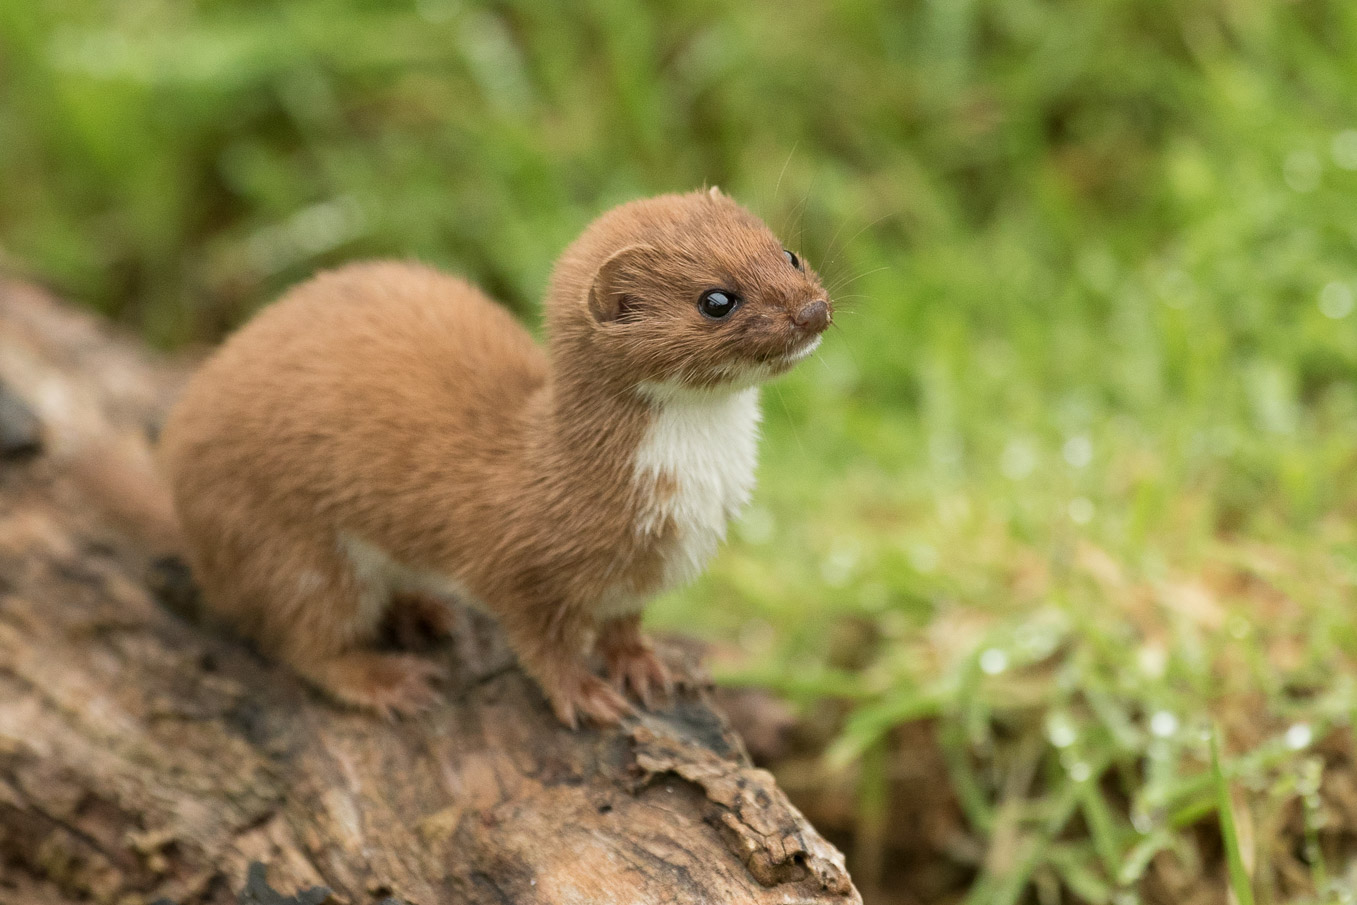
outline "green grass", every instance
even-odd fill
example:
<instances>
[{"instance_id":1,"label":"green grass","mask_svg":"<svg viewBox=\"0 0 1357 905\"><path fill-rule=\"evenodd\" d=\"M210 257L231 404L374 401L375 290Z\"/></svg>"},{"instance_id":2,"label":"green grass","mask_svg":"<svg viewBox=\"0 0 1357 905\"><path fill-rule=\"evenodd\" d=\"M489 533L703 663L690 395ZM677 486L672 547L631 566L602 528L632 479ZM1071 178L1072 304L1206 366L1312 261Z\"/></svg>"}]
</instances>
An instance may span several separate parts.
<instances>
[{"instance_id":1,"label":"green grass","mask_svg":"<svg viewBox=\"0 0 1357 905\"><path fill-rule=\"evenodd\" d=\"M337 0L263 3L56 0L0 7L0 259L112 314L166 346L210 339L317 266L368 254L414 255L467 273L530 315L554 255L598 211L623 198L714 182L747 202L837 286L838 327L817 358L768 391L760 490L730 547L696 588L657 603L653 621L718 638L723 677L773 687L797 703L825 750L817 782L842 785L861 819L847 828L859 877L951 902L966 891L893 876L890 863L918 853L959 864L973 902L1189 900L1176 881L1259 901L1349 901L1355 883L1352 786L1357 637L1357 5L1339 0L1279 4L1151 0L728 4L684 0L658 8L625 2L396 5ZM901 826L922 728L951 788L950 842Z\"/></svg>"},{"instance_id":2,"label":"green grass","mask_svg":"<svg viewBox=\"0 0 1357 905\"><path fill-rule=\"evenodd\" d=\"M1213 731L1211 738L1211 768L1216 790L1216 803L1229 874L1231 893L1240 905L1253 905L1252 884L1241 851L1229 781L1222 766L1217 733Z\"/></svg>"}]
</instances>

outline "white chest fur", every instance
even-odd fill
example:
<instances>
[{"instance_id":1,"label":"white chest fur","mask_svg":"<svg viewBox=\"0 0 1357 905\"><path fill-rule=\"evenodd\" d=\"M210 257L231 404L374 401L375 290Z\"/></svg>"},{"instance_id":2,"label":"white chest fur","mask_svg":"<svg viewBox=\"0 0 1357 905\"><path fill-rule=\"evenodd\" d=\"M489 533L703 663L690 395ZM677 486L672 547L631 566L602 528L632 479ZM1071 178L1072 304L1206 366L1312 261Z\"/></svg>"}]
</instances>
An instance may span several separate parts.
<instances>
[{"instance_id":1,"label":"white chest fur","mask_svg":"<svg viewBox=\"0 0 1357 905\"><path fill-rule=\"evenodd\" d=\"M671 525L673 532L661 554L663 561L662 587L669 590L697 578L726 535L727 522L747 503L754 484L760 414L757 387L716 394L648 385L643 391L655 404L653 418L636 453L635 474L643 502L637 532L659 536Z\"/></svg>"}]
</instances>

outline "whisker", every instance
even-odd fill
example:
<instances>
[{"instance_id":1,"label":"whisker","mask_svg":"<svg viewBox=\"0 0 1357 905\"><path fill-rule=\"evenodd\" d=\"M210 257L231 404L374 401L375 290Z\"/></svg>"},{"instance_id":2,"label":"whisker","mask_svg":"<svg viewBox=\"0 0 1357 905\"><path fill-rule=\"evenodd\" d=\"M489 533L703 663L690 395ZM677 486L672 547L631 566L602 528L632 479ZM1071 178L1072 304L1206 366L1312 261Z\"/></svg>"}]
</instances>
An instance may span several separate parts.
<instances>
[{"instance_id":1,"label":"whisker","mask_svg":"<svg viewBox=\"0 0 1357 905\"><path fill-rule=\"evenodd\" d=\"M798 201L779 218L778 233L779 237L787 237L799 224L806 205L809 199L810 189L808 188Z\"/></svg>"},{"instance_id":2,"label":"whisker","mask_svg":"<svg viewBox=\"0 0 1357 905\"><path fill-rule=\"evenodd\" d=\"M849 357L858 373L862 374L862 367L856 350L853 341L848 340L849 332L839 330L838 324L831 324L831 329L835 329L837 335L843 337L844 348L846 349Z\"/></svg>"},{"instance_id":3,"label":"whisker","mask_svg":"<svg viewBox=\"0 0 1357 905\"><path fill-rule=\"evenodd\" d=\"M868 276L884 270L890 269L890 265L883 265L859 274L845 281L836 284L829 291L831 295L844 288Z\"/></svg>"},{"instance_id":4,"label":"whisker","mask_svg":"<svg viewBox=\"0 0 1357 905\"><path fill-rule=\"evenodd\" d=\"M889 212L877 218L859 229L854 235L844 242L843 248L839 251L837 255L826 263L826 270L830 267L837 261L839 256L863 233L868 230L894 215L894 212Z\"/></svg>"},{"instance_id":5,"label":"whisker","mask_svg":"<svg viewBox=\"0 0 1357 905\"><path fill-rule=\"evenodd\" d=\"M791 161L799 145L799 137L794 143L780 172L777 180L775 184L773 199L775 205L780 189L781 183Z\"/></svg>"},{"instance_id":6,"label":"whisker","mask_svg":"<svg viewBox=\"0 0 1357 905\"><path fill-rule=\"evenodd\" d=\"M801 456L803 460L808 458L804 445L801 439L799 430L793 418L781 392L781 388L778 384L774 383L772 387L777 395L781 406L783 410L786 421L790 428Z\"/></svg>"},{"instance_id":7,"label":"whisker","mask_svg":"<svg viewBox=\"0 0 1357 905\"><path fill-rule=\"evenodd\" d=\"M810 196L813 192L816 179L818 175L813 173L808 187L798 208L797 217L797 228L798 232L797 245L798 250L804 248L804 216L807 209Z\"/></svg>"},{"instance_id":8,"label":"whisker","mask_svg":"<svg viewBox=\"0 0 1357 905\"><path fill-rule=\"evenodd\" d=\"M831 239L825 253L825 270L829 270L832 265L837 259L837 255L831 258L835 250L836 244L844 229L851 220L856 218L867 205L864 201L851 216L842 218L839 225Z\"/></svg>"}]
</instances>

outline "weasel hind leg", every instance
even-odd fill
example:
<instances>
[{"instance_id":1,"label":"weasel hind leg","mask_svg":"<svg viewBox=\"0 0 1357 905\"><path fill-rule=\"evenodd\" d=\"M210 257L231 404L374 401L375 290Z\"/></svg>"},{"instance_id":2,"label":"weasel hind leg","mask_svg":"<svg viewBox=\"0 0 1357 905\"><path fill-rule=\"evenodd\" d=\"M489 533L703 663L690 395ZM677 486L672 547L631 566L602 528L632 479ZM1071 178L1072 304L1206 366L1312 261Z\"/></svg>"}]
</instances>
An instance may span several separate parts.
<instances>
[{"instance_id":1,"label":"weasel hind leg","mask_svg":"<svg viewBox=\"0 0 1357 905\"><path fill-rule=\"evenodd\" d=\"M445 671L431 660L415 654L379 652L374 650L351 649L319 659L294 664L294 668L305 678L341 703L372 712L391 720L399 716L411 716L431 708L439 702L440 696L433 685L445 678Z\"/></svg>"},{"instance_id":2,"label":"weasel hind leg","mask_svg":"<svg viewBox=\"0 0 1357 905\"><path fill-rule=\"evenodd\" d=\"M229 568L208 570L208 599L216 598L214 608L314 686L338 702L387 717L411 715L429 709L440 699L433 685L443 677L443 670L430 660L414 654L375 650L383 619L391 605L391 590L378 576L364 573L333 544L318 543L295 533L240 551L229 562Z\"/></svg>"},{"instance_id":3,"label":"weasel hind leg","mask_svg":"<svg viewBox=\"0 0 1357 905\"><path fill-rule=\"evenodd\" d=\"M294 643L282 647L282 656L301 676L342 704L373 712L388 719L416 714L432 708L441 698L433 686L447 677L443 669L419 654L375 650L383 620L408 616L410 622L437 622L436 602L393 599L390 587L374 576L363 575L342 559L336 559L333 579L314 592L305 610L321 618L300 620L291 635ZM422 627L438 632L441 623Z\"/></svg>"},{"instance_id":4,"label":"weasel hind leg","mask_svg":"<svg viewBox=\"0 0 1357 905\"><path fill-rule=\"evenodd\" d=\"M399 591L392 596L386 612L384 629L398 647L408 650L425 650L436 642L456 636L459 620L451 602L437 597L429 593L413 591Z\"/></svg>"}]
</instances>

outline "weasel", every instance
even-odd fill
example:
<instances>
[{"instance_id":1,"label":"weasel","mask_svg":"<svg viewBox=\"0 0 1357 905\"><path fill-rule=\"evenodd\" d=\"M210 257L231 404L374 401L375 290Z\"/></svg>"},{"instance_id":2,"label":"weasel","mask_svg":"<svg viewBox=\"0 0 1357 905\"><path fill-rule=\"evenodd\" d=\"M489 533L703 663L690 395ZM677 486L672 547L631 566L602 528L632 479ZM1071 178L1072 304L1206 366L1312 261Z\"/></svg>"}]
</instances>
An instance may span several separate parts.
<instances>
[{"instance_id":1,"label":"weasel","mask_svg":"<svg viewBox=\"0 0 1357 905\"><path fill-rule=\"evenodd\" d=\"M670 677L640 631L641 608L649 597L694 578L713 554L754 485L759 384L813 353L832 317L831 304L816 274L749 211L714 189L629 202L602 215L565 251L553 270L544 304L548 339L545 352L506 310L464 280L413 263L363 262L320 274L262 310L225 341L194 375L164 424L160 450L184 547L207 606L338 701L386 714L417 712L436 700L437 667L416 654L378 651L371 646L387 608L450 595L490 612L501 623L524 670L536 680L562 722L614 723L631 711L627 688L645 704L671 686ZM591 673L588 657L599 653L612 684Z\"/></svg>"}]
</instances>

